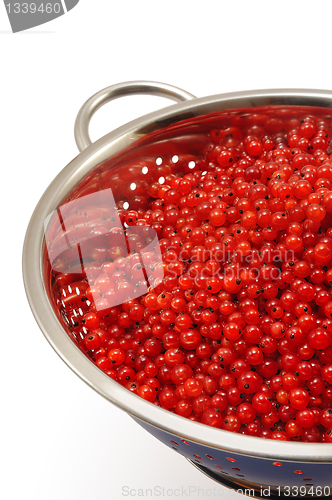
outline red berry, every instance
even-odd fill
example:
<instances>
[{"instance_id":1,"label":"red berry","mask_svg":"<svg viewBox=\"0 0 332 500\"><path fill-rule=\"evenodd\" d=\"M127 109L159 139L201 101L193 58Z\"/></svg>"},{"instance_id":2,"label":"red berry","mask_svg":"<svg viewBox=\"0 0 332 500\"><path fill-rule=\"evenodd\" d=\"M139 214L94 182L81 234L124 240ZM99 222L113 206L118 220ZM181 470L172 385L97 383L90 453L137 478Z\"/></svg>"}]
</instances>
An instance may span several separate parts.
<instances>
[{"instance_id":1,"label":"red berry","mask_svg":"<svg viewBox=\"0 0 332 500\"><path fill-rule=\"evenodd\" d=\"M300 388L295 388L290 391L289 395L289 399L292 406L296 409L301 410L305 408L309 402L309 396L308 392L304 389Z\"/></svg>"},{"instance_id":2,"label":"red berry","mask_svg":"<svg viewBox=\"0 0 332 500\"><path fill-rule=\"evenodd\" d=\"M209 425L215 427L220 428L222 424L222 417L220 413L215 410L211 408L204 411L201 417L201 422L207 425Z\"/></svg>"}]
</instances>

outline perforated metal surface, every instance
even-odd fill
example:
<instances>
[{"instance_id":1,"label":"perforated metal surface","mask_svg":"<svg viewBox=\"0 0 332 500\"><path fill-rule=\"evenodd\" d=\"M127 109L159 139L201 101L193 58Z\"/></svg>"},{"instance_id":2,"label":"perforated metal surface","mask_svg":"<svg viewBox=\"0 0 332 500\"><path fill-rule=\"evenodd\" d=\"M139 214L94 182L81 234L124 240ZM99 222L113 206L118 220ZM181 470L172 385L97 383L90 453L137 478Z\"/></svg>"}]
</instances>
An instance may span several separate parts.
<instances>
[{"instance_id":1,"label":"perforated metal surface","mask_svg":"<svg viewBox=\"0 0 332 500\"><path fill-rule=\"evenodd\" d=\"M301 487L305 486L307 490L317 493L318 489L326 487L325 492L332 493L332 463L288 461L275 459L261 458L243 454L232 453L215 448L208 447L178 436L170 434L139 420L135 419L140 425L162 442L197 465L205 468L204 472L211 472L214 479L233 483L235 488L244 483L244 487L260 488L270 487L278 493L287 492L287 487ZM275 443L271 441L271 448ZM329 496L323 494L320 496Z\"/></svg>"}]
</instances>

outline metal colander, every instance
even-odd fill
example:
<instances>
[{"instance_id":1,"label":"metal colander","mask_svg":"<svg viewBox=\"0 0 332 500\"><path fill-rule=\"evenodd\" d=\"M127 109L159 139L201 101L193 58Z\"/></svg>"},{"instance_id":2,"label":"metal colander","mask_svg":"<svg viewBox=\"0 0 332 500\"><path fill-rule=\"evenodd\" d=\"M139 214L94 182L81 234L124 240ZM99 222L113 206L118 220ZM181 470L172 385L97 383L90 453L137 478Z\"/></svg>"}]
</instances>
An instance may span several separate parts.
<instances>
[{"instance_id":1,"label":"metal colander","mask_svg":"<svg viewBox=\"0 0 332 500\"><path fill-rule=\"evenodd\" d=\"M200 470L218 482L252 496L263 497L298 496L309 498L332 495L332 444L274 441L231 433L194 422L155 406L132 393L110 378L93 363L79 347L79 336L67 334L73 319L58 314L51 290L50 273L52 266L65 272L63 253L79 255L81 266L83 248L90 248L87 240L63 227L72 213L82 215L85 209L84 200L96 200L98 211L110 200L113 205L135 208L135 204L148 196L146 189L147 182L158 178L158 164L166 162L173 173L195 169L195 154L205 146L206 131L226 123L230 116L240 118L262 114L281 121L286 114L294 116L304 112L324 117L332 123L332 91L284 89L242 92L199 98L172 86L151 82L128 82L109 87L97 93L84 104L78 115L75 126L75 138L81 153L60 172L43 195L32 216L26 235L23 254L23 271L27 297L36 320L49 343L72 370L91 387L108 400L131 415L139 424L161 441L188 459ZM151 113L119 128L91 144L88 129L91 116L106 102L131 94L150 94L169 98L179 103L159 111Z\"/></svg>"}]
</instances>

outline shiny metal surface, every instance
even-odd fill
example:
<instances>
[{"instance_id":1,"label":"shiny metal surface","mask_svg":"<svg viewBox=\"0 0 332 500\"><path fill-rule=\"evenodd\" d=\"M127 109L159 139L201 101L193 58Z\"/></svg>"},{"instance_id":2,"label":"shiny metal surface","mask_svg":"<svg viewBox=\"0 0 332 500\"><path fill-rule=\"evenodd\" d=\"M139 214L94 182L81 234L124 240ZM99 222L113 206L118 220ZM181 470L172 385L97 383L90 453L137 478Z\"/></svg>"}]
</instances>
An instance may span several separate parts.
<instances>
[{"instance_id":1,"label":"shiny metal surface","mask_svg":"<svg viewBox=\"0 0 332 500\"><path fill-rule=\"evenodd\" d=\"M240 453L235 450L235 439L234 443L234 450L225 449L220 442L218 446L208 446L198 441L176 436L166 432L160 427L150 425L135 418L141 426L160 441L169 446L179 454L185 457L201 471L221 484L236 490L242 487L253 489L259 493L260 487L266 485L270 487L271 493L286 493L289 486L300 489L302 495L304 489L308 490L320 487L325 487L326 496L332 495L332 465L329 460L315 459L313 454L312 460L304 461L301 456L297 459L281 459L274 446L279 442L254 437L252 452L248 454ZM255 456L256 447L254 441L263 441L266 449L265 455ZM293 444L301 445L306 443L283 442L284 452ZM233 434L234 439L239 435ZM327 451L331 448L327 444Z\"/></svg>"},{"instance_id":2,"label":"shiny metal surface","mask_svg":"<svg viewBox=\"0 0 332 500\"><path fill-rule=\"evenodd\" d=\"M304 485L298 486L298 490L294 489L285 489L280 486L272 486L267 481L265 485L242 479L233 480L222 474L211 470L208 468L196 463L189 459L187 460L199 471L209 478L213 480L217 483L235 492L237 492L249 498L268 498L271 500L275 500L288 497L299 497L305 500L311 499L316 496L322 496L328 499L332 499L332 494L324 495L326 494L316 495L310 494L310 487L306 487L309 494L304 494L303 489ZM324 489L327 492L332 492L328 487ZM287 487L292 485L291 482Z\"/></svg>"},{"instance_id":3,"label":"shiny metal surface","mask_svg":"<svg viewBox=\"0 0 332 500\"><path fill-rule=\"evenodd\" d=\"M195 96L181 89L165 84L154 82L136 81L132 82L126 82L113 85L102 90L95 94L84 103L79 112L76 119L74 131L76 143L80 152L92 143L89 134L89 124L92 117L98 109L108 102L118 98L130 95L145 94L163 97L179 102L195 99Z\"/></svg>"},{"instance_id":4,"label":"shiny metal surface","mask_svg":"<svg viewBox=\"0 0 332 500\"><path fill-rule=\"evenodd\" d=\"M306 443L274 441L236 434L199 424L157 407L135 395L114 381L94 365L73 343L57 319L46 294L43 277L42 258L44 243L44 221L81 179L93 168L147 133L187 118L195 117L220 110L269 105L302 105L332 108L332 91L279 89L231 93L195 99L186 92L173 92L174 100L191 99L186 101L146 115L121 127L89 145L88 124L93 113L103 104L109 100L107 91L102 91L88 101L81 110L76 123L76 139L80 148L85 150L65 167L48 187L38 204L31 218L24 243L23 258L23 274L27 296L38 325L49 342L58 354L77 375L102 396L137 419L172 436L176 436L207 447L249 456L299 462L313 462L332 463L332 445L321 443ZM133 82L129 88L133 91L151 92L151 84L141 88L142 82ZM158 95L163 95L171 87L158 84ZM120 95L127 94L122 85Z\"/></svg>"}]
</instances>

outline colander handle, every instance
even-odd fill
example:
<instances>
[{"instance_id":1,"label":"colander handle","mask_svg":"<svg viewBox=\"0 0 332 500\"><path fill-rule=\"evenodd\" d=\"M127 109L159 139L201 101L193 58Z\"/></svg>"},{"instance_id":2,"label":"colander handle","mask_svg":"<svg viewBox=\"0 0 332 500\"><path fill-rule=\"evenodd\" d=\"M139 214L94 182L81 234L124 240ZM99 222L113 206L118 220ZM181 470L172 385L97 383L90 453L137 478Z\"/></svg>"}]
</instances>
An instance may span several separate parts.
<instances>
[{"instance_id":1,"label":"colander handle","mask_svg":"<svg viewBox=\"0 0 332 500\"><path fill-rule=\"evenodd\" d=\"M160 97L165 97L177 102L188 101L197 97L179 88L167 84L155 82L143 81L132 81L113 85L100 91L88 99L81 108L77 116L75 123L75 137L76 143L80 152L82 151L92 143L89 134L89 125L92 117L97 110L105 104L120 97L137 94L143 94L152 95Z\"/></svg>"}]
</instances>

